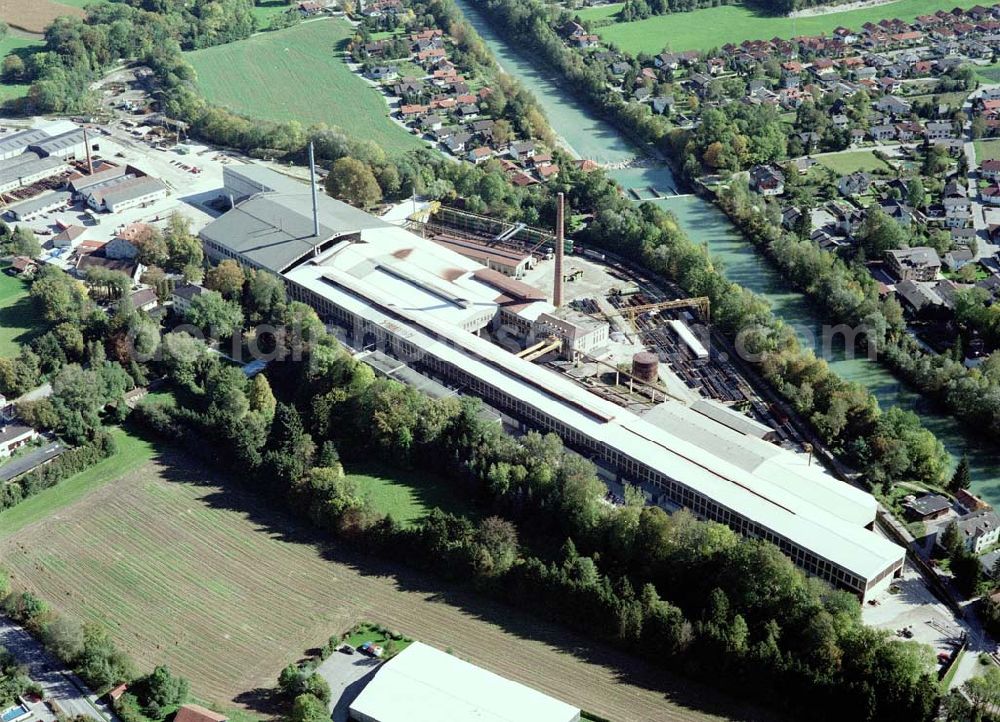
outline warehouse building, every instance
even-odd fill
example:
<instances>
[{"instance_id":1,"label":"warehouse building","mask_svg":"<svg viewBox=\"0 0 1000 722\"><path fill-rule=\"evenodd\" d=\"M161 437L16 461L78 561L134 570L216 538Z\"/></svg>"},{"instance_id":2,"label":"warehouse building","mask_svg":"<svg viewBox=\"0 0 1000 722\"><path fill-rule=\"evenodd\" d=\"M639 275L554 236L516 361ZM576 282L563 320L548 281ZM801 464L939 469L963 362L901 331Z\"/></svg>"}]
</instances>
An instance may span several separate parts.
<instances>
[{"instance_id":1,"label":"warehouse building","mask_svg":"<svg viewBox=\"0 0 1000 722\"><path fill-rule=\"evenodd\" d=\"M0 161L0 193L5 193L21 187L28 186L39 181L57 174L67 168L61 159L55 157L43 158L36 153L27 152L16 156Z\"/></svg>"},{"instance_id":2,"label":"warehouse building","mask_svg":"<svg viewBox=\"0 0 1000 722\"><path fill-rule=\"evenodd\" d=\"M464 661L452 655L415 641L392 659L383 664L349 707L349 718L361 722L577 722L581 717L580 710L549 696Z\"/></svg>"},{"instance_id":3,"label":"warehouse building","mask_svg":"<svg viewBox=\"0 0 1000 722\"><path fill-rule=\"evenodd\" d=\"M4 161L22 154L26 152L31 144L45 140L49 135L46 131L39 129L30 129L12 133L9 135L4 135L0 136L0 161Z\"/></svg>"},{"instance_id":4,"label":"warehouse building","mask_svg":"<svg viewBox=\"0 0 1000 722\"><path fill-rule=\"evenodd\" d=\"M10 206L5 210L15 220L21 222L29 222L41 216L54 210L68 206L71 202L71 194L64 191L57 191L29 199Z\"/></svg>"},{"instance_id":5,"label":"warehouse building","mask_svg":"<svg viewBox=\"0 0 1000 722\"><path fill-rule=\"evenodd\" d=\"M161 180L147 176L134 177L126 175L83 190L83 197L89 207L96 211L104 211L116 213L151 203L167 197L167 187Z\"/></svg>"},{"instance_id":6,"label":"warehouse building","mask_svg":"<svg viewBox=\"0 0 1000 722\"><path fill-rule=\"evenodd\" d=\"M253 196L202 230L207 254L216 259L233 257L248 265L271 270L284 276L291 298L312 305L324 320L340 325L354 348L377 349L481 398L527 428L556 432L571 447L615 473L620 481L644 486L664 508L688 508L700 517L725 523L740 533L772 541L801 567L864 598L901 571L905 550L871 532L878 506L872 496L826 475L805 471L805 459L677 403L671 410L678 420L658 424L597 396L563 376L518 357L481 336L483 331L503 318L518 318L530 330L543 313L553 314L553 306L522 283L485 268L463 256L326 197L319 205L320 234L314 233L308 187L297 195L266 193Z\"/></svg>"},{"instance_id":7,"label":"warehouse building","mask_svg":"<svg viewBox=\"0 0 1000 722\"><path fill-rule=\"evenodd\" d=\"M83 129L75 128L53 136L47 137L31 144L27 149L44 157L53 157L65 159L83 158L86 154L86 148Z\"/></svg>"}]
</instances>

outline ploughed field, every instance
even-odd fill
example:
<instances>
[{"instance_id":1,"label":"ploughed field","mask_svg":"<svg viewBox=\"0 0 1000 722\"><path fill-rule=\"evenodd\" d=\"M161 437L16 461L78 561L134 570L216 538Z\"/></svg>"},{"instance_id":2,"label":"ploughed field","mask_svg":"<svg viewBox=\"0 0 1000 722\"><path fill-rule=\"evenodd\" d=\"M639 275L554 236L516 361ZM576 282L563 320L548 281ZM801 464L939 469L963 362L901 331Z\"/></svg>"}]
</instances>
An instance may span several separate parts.
<instances>
[{"instance_id":1,"label":"ploughed field","mask_svg":"<svg viewBox=\"0 0 1000 722\"><path fill-rule=\"evenodd\" d=\"M225 706L238 705L267 714L262 702L283 666L362 619L380 623L567 701L618 722L674 722L719 719L768 719L765 715L610 649L588 643L565 629L536 620L423 575L323 543L313 533L253 495L221 487L203 467L177 452L167 452L0 541L0 564L11 572L15 586L34 591L72 619L101 621L144 670L162 662L190 679L195 696Z\"/></svg>"},{"instance_id":2,"label":"ploughed field","mask_svg":"<svg viewBox=\"0 0 1000 722\"><path fill-rule=\"evenodd\" d=\"M57 2L53 0L0 0L0 19L15 28L32 33L41 33L57 17L61 15L73 15L82 17L84 13L75 1Z\"/></svg>"}]
</instances>

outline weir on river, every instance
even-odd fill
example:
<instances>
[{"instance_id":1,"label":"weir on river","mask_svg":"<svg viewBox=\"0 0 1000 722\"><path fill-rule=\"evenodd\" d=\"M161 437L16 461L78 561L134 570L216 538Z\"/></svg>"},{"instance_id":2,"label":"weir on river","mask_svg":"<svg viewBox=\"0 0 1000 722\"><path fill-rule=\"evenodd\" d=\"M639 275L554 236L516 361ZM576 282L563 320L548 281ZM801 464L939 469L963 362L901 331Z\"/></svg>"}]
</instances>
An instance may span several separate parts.
<instances>
[{"instance_id":1,"label":"weir on river","mask_svg":"<svg viewBox=\"0 0 1000 722\"><path fill-rule=\"evenodd\" d=\"M935 411L929 401L911 390L885 368L863 356L845 360L843 347L824 354L821 332L823 320L806 297L792 290L778 272L747 242L717 207L695 195L677 195L677 184L669 168L660 162L608 171L634 200L650 200L675 213L685 231L693 241L706 244L729 278L768 300L776 316L795 329L803 344L816 350L839 376L866 386L876 397L884 409L895 405L919 414L923 424L943 442L954 458L964 453L969 456L973 480L973 492L1000 506L1000 452L983 448L983 444L966 436L953 418ZM455 1L496 57L502 68L535 94L556 134L574 155L606 165L623 165L643 153L626 140L611 124L593 115L583 102L572 96L555 73L535 65L508 45L469 0Z\"/></svg>"}]
</instances>

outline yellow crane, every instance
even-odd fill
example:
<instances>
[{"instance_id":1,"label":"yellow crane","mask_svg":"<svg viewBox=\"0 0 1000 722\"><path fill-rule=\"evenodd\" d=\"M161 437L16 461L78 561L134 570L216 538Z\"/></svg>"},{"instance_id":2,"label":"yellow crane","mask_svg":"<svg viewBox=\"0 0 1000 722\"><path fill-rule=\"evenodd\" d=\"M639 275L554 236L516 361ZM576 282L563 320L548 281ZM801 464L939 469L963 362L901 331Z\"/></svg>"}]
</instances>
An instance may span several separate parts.
<instances>
[{"instance_id":1,"label":"yellow crane","mask_svg":"<svg viewBox=\"0 0 1000 722\"><path fill-rule=\"evenodd\" d=\"M710 299L704 296L670 300L655 303L623 307L614 309L620 314L628 317L631 324L635 329L637 316L649 312L682 307L698 307L706 323L710 323ZM609 314L596 314L603 318L607 319Z\"/></svg>"}]
</instances>

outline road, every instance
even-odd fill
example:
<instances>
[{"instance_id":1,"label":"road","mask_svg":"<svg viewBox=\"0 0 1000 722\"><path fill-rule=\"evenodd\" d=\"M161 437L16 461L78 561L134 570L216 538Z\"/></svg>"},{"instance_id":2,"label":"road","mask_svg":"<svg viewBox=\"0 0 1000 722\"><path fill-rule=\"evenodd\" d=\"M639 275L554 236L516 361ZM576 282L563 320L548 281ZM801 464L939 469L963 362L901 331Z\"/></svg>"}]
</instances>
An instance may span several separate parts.
<instances>
[{"instance_id":1,"label":"road","mask_svg":"<svg viewBox=\"0 0 1000 722\"><path fill-rule=\"evenodd\" d=\"M28 675L43 688L46 699L56 701L67 717L74 717L82 715L101 722L118 721L104 703L93 702L80 690L85 688L83 683L24 629L5 617L0 617L0 644L15 656L28 670Z\"/></svg>"}]
</instances>

